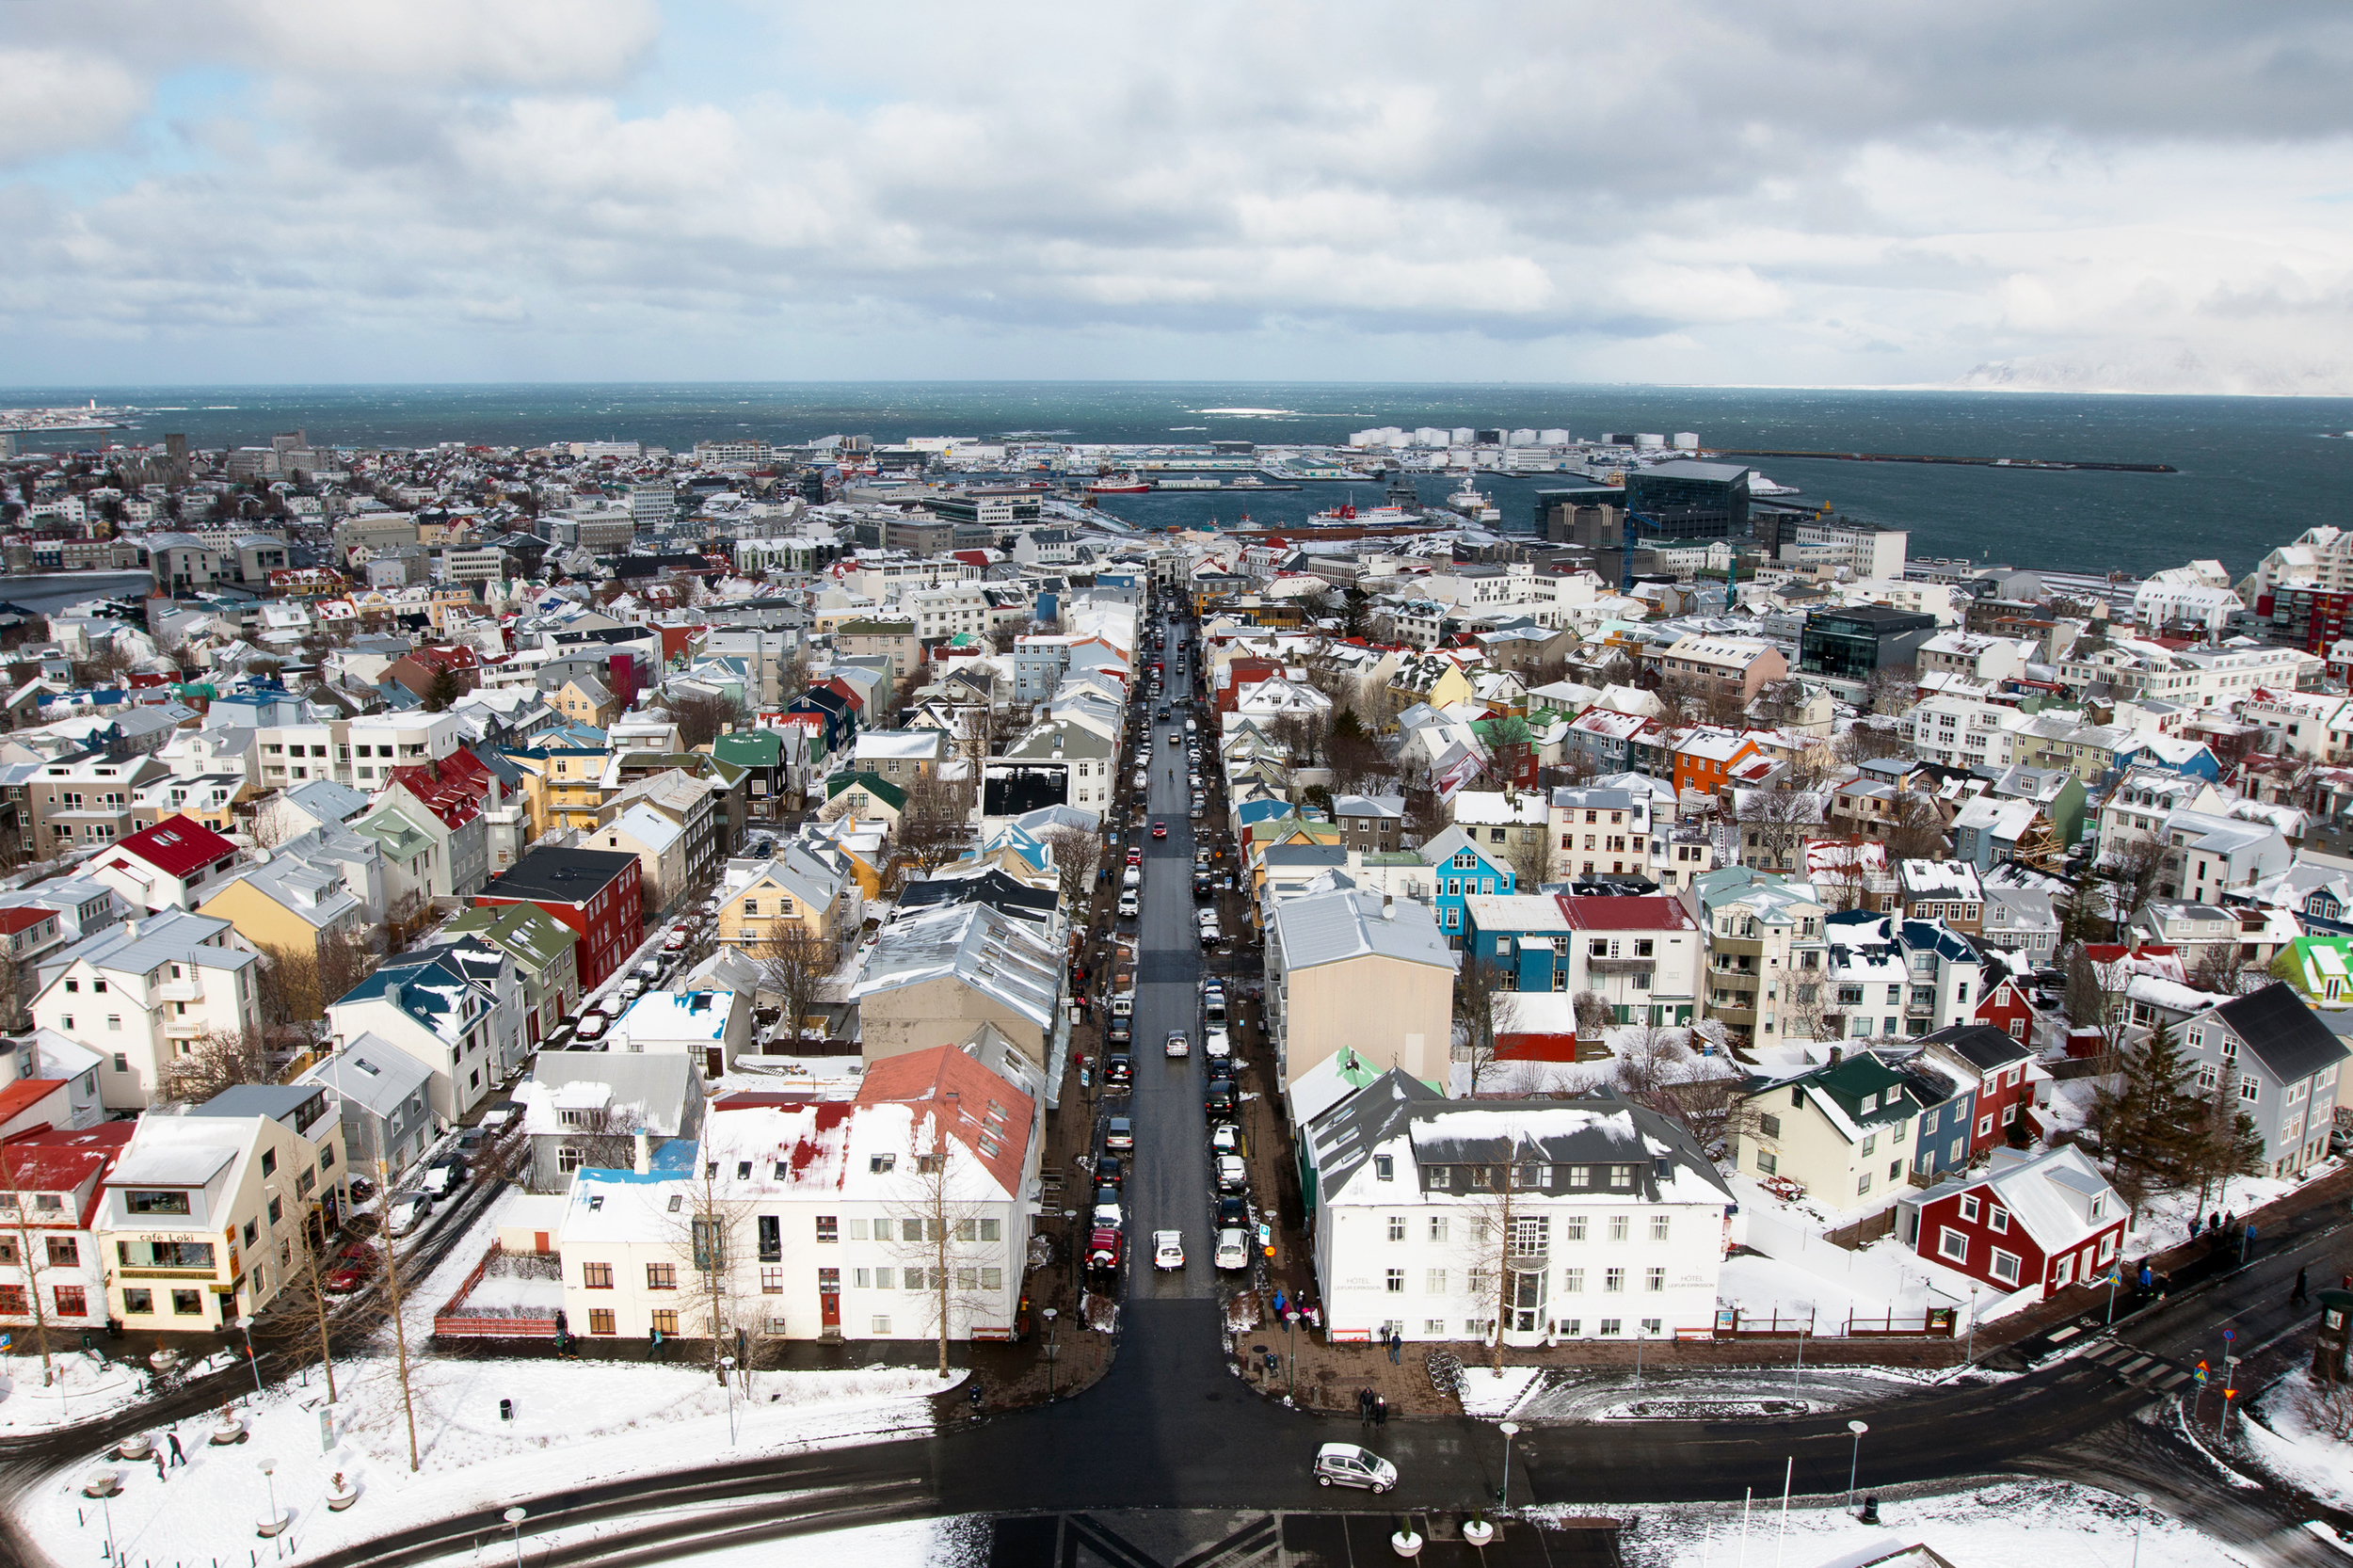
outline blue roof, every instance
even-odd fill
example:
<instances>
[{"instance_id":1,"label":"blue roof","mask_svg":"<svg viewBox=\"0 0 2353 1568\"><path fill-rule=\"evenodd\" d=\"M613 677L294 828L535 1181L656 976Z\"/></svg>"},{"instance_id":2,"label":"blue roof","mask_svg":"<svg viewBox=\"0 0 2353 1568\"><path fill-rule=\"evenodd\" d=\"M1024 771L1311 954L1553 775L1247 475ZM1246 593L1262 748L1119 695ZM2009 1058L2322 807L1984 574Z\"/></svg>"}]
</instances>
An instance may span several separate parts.
<instances>
[{"instance_id":1,"label":"blue roof","mask_svg":"<svg viewBox=\"0 0 2353 1568\"><path fill-rule=\"evenodd\" d=\"M444 952L422 962L389 962L351 989L341 1000L349 1002L389 997L405 1013L427 1028L440 1033L443 1021L462 1016L454 1005L455 999L472 988L472 983L459 965Z\"/></svg>"},{"instance_id":2,"label":"blue roof","mask_svg":"<svg viewBox=\"0 0 2353 1568\"><path fill-rule=\"evenodd\" d=\"M655 1144L650 1154L648 1173L641 1175L629 1168L584 1167L580 1174L592 1176L599 1181L651 1184L693 1177L699 1145L695 1139L673 1138Z\"/></svg>"}]
</instances>

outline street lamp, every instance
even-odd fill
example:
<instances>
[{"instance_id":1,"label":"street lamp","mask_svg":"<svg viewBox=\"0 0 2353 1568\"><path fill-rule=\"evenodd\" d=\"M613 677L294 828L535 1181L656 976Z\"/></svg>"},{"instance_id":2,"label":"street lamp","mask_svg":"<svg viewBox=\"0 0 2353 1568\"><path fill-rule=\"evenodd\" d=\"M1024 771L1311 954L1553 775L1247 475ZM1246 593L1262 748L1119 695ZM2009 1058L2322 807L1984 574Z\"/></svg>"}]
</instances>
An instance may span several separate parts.
<instances>
[{"instance_id":1,"label":"street lamp","mask_svg":"<svg viewBox=\"0 0 2353 1568\"><path fill-rule=\"evenodd\" d=\"M1850 1456L1850 1467L1849 1483L1847 1493L1847 1505L1851 1506L1859 1465L1859 1454L1860 1439L1868 1430L1867 1424L1860 1419L1852 1419L1847 1425L1853 1437L1853 1445Z\"/></svg>"},{"instance_id":2,"label":"street lamp","mask_svg":"<svg viewBox=\"0 0 2353 1568\"><path fill-rule=\"evenodd\" d=\"M277 1464L272 1458L262 1458L256 1461L257 1467L264 1477L269 1505L268 1519L273 1536L278 1533L279 1514L274 1496L274 1472Z\"/></svg>"},{"instance_id":3,"label":"street lamp","mask_svg":"<svg viewBox=\"0 0 2353 1568\"><path fill-rule=\"evenodd\" d=\"M1059 1315L1057 1308L1046 1307L1042 1314L1047 1326L1046 1354L1048 1363L1049 1383L1048 1397L1050 1402L1055 1396L1055 1361L1058 1348L1055 1339L1056 1320Z\"/></svg>"},{"instance_id":4,"label":"street lamp","mask_svg":"<svg viewBox=\"0 0 2353 1568\"><path fill-rule=\"evenodd\" d=\"M2139 1512L2137 1515L2134 1548L2131 1568L2137 1568L2142 1530L2145 1527L2147 1512L2152 1503L2151 1496L2146 1493L2136 1493L2131 1495L2131 1500L2138 1506Z\"/></svg>"},{"instance_id":5,"label":"street lamp","mask_svg":"<svg viewBox=\"0 0 2353 1568\"><path fill-rule=\"evenodd\" d=\"M730 1447L736 1443L736 1429L732 1398L732 1373L737 1362L734 1356L723 1356L720 1361L723 1385L726 1391L727 1404L730 1432Z\"/></svg>"},{"instance_id":6,"label":"street lamp","mask_svg":"<svg viewBox=\"0 0 2353 1568\"><path fill-rule=\"evenodd\" d=\"M1646 1343L1648 1329L1646 1324L1638 1324L1637 1361L1634 1381L1635 1387L1639 1388L1641 1380L1643 1350Z\"/></svg>"},{"instance_id":7,"label":"street lamp","mask_svg":"<svg viewBox=\"0 0 2353 1568\"><path fill-rule=\"evenodd\" d=\"M1508 1511L1510 1465L1513 1441L1521 1429L1516 1422L1507 1420L1500 1423L1498 1429L1505 1438L1502 1484L1498 1492L1498 1512Z\"/></svg>"},{"instance_id":8,"label":"street lamp","mask_svg":"<svg viewBox=\"0 0 2353 1568\"><path fill-rule=\"evenodd\" d=\"M1295 1327L1300 1316L1300 1310L1295 1304L1286 1308L1284 1315L1286 1323L1289 1360L1289 1397L1295 1404L1296 1389L1296 1351Z\"/></svg>"},{"instance_id":9,"label":"street lamp","mask_svg":"<svg viewBox=\"0 0 2353 1568\"><path fill-rule=\"evenodd\" d=\"M248 1364L254 1378L257 1399L264 1393L251 1338L251 1332L254 1322L253 1315L248 1313L237 1319L237 1326L243 1331L248 1356Z\"/></svg>"},{"instance_id":10,"label":"street lamp","mask_svg":"<svg viewBox=\"0 0 2353 1568\"><path fill-rule=\"evenodd\" d=\"M515 1547L516 1568L521 1568L522 1557L520 1546L520 1527L527 1515L525 1508L516 1504L504 1511L503 1518L513 1529Z\"/></svg>"}]
</instances>

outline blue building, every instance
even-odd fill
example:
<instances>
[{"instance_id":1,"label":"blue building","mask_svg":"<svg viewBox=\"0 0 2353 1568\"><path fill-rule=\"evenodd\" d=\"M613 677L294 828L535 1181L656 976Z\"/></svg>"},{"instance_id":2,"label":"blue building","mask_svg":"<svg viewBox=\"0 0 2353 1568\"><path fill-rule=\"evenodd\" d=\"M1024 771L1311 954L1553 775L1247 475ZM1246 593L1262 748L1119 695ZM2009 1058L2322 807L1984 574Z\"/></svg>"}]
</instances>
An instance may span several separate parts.
<instances>
[{"instance_id":1,"label":"blue building","mask_svg":"<svg viewBox=\"0 0 2353 1568\"><path fill-rule=\"evenodd\" d=\"M1461 948L1466 925L1465 897L1514 893L1514 872L1509 865L1484 853L1461 826L1450 826L1422 845L1419 854L1423 862L1433 868L1438 925L1453 947Z\"/></svg>"}]
</instances>

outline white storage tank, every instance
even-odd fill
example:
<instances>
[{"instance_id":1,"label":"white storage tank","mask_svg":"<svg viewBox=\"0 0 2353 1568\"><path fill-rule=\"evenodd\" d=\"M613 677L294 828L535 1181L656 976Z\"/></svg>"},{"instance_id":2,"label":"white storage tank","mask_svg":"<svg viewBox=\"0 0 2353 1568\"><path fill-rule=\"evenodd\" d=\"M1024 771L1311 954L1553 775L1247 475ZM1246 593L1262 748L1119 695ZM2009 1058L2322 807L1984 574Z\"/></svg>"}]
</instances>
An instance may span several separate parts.
<instances>
[{"instance_id":1,"label":"white storage tank","mask_svg":"<svg viewBox=\"0 0 2353 1568\"><path fill-rule=\"evenodd\" d=\"M1696 432L1680 432L1673 436L1673 443L1675 449L1682 451L1695 452L1699 450L1700 439Z\"/></svg>"}]
</instances>

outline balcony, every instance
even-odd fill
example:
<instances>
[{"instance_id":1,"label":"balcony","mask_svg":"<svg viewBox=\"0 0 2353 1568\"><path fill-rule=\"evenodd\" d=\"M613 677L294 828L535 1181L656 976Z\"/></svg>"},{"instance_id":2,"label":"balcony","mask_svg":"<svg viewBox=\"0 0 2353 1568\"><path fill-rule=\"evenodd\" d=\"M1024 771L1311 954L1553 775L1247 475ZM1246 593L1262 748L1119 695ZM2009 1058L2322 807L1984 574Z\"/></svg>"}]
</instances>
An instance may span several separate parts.
<instances>
[{"instance_id":1,"label":"balcony","mask_svg":"<svg viewBox=\"0 0 2353 1568\"><path fill-rule=\"evenodd\" d=\"M1657 962L1655 957L1589 958L1587 965L1589 972L1598 975L1647 972L1653 969ZM1744 969L1734 972L1746 973L1751 972Z\"/></svg>"}]
</instances>

